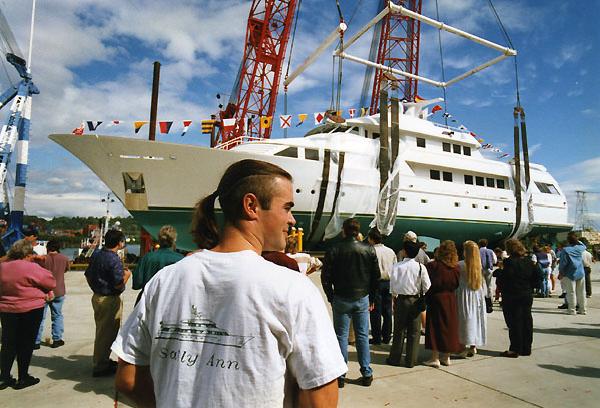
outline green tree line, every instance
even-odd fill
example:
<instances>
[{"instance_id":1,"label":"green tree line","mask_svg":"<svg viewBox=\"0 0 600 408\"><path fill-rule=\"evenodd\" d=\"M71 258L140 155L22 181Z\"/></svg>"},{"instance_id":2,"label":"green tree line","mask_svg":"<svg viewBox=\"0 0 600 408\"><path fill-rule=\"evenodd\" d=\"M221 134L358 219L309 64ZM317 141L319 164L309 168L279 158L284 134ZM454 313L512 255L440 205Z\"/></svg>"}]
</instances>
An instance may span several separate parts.
<instances>
[{"instance_id":1,"label":"green tree line","mask_svg":"<svg viewBox=\"0 0 600 408\"><path fill-rule=\"evenodd\" d=\"M47 240L51 238L55 238L62 242L64 246L79 246L82 239L88 237L88 229L90 225L94 225L101 226L104 222L104 217L55 217L49 220L33 216L24 216L24 225L29 226L33 226L38 229L40 240ZM140 227L132 217L115 217L110 220L110 226L113 226L117 221L120 223L119 227L127 237L135 238L138 242L140 234ZM69 232L74 232L72 236L69 236Z\"/></svg>"}]
</instances>

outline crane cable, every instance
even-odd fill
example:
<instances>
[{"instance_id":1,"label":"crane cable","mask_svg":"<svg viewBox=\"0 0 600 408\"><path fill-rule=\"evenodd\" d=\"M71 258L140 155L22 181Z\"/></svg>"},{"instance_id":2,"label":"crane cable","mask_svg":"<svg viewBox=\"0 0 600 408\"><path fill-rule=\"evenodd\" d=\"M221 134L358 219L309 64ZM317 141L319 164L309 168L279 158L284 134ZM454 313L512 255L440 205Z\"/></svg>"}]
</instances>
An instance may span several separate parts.
<instances>
[{"instance_id":1,"label":"crane cable","mask_svg":"<svg viewBox=\"0 0 600 408\"><path fill-rule=\"evenodd\" d=\"M511 49L515 49L515 48L506 29L505 28L492 2L492 0L488 0L489 5L493 13L500 28L501 32ZM517 55L515 55L514 58L515 80L516 92L516 102L517 108L521 109L519 82Z\"/></svg>"},{"instance_id":2,"label":"crane cable","mask_svg":"<svg viewBox=\"0 0 600 408\"><path fill-rule=\"evenodd\" d=\"M294 46L296 30L300 14L300 11L302 0L299 0L298 3L292 35L290 46L290 52L288 58L286 72L284 78L287 80L289 73ZM284 114L287 115L287 85L284 85ZM287 128L284 128L284 138L287 138Z\"/></svg>"},{"instance_id":3,"label":"crane cable","mask_svg":"<svg viewBox=\"0 0 600 408\"><path fill-rule=\"evenodd\" d=\"M440 58L441 68L442 82L445 82L445 74L443 54L441 34L442 30L438 28L438 41ZM448 126L448 122L447 105L447 99L446 86L442 87L443 92L444 106L444 113L443 118L444 116L445 125ZM440 21L439 9L438 4L438 0L436 0L436 20Z\"/></svg>"},{"instance_id":4,"label":"crane cable","mask_svg":"<svg viewBox=\"0 0 600 408\"><path fill-rule=\"evenodd\" d=\"M336 114L339 109L341 97L341 87L343 75L343 61L341 57L337 57L338 61L337 90L336 88L335 73L335 55L333 56L332 79L332 90L330 106L330 110L334 110ZM336 6L338 11L339 19L340 23L344 22L344 19L339 0L336 0ZM343 38L344 34L342 31L340 34L340 40L338 44L338 48L343 51ZM335 106L334 103L334 93L335 95Z\"/></svg>"}]
</instances>

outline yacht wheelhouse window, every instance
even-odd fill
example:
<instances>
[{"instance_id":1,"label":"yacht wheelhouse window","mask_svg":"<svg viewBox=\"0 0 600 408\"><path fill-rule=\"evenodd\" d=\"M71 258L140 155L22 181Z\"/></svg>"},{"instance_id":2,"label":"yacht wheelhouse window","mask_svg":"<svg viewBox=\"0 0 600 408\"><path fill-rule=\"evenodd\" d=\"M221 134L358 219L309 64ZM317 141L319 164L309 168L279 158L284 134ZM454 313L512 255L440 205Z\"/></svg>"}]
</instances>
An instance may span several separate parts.
<instances>
[{"instance_id":1,"label":"yacht wheelhouse window","mask_svg":"<svg viewBox=\"0 0 600 408\"><path fill-rule=\"evenodd\" d=\"M309 160L313 160L318 161L319 159L319 151L316 149L310 149L306 148L305 151L305 159Z\"/></svg>"},{"instance_id":2,"label":"yacht wheelhouse window","mask_svg":"<svg viewBox=\"0 0 600 408\"><path fill-rule=\"evenodd\" d=\"M438 170L430 170L430 178L436 180L440 180L440 171Z\"/></svg>"},{"instance_id":3,"label":"yacht wheelhouse window","mask_svg":"<svg viewBox=\"0 0 600 408\"><path fill-rule=\"evenodd\" d=\"M463 154L469 156L471 156L471 148L467 146L463 146Z\"/></svg>"},{"instance_id":4,"label":"yacht wheelhouse window","mask_svg":"<svg viewBox=\"0 0 600 408\"><path fill-rule=\"evenodd\" d=\"M451 172L443 172L443 180L446 181L451 182L453 181L452 174Z\"/></svg>"},{"instance_id":5,"label":"yacht wheelhouse window","mask_svg":"<svg viewBox=\"0 0 600 408\"><path fill-rule=\"evenodd\" d=\"M417 136L416 140L417 146L420 147L425 148L426 146L426 142L424 138L418 138Z\"/></svg>"},{"instance_id":6,"label":"yacht wheelhouse window","mask_svg":"<svg viewBox=\"0 0 600 408\"><path fill-rule=\"evenodd\" d=\"M275 154L277 156L289 157L296 158L298 157L298 151L297 147L289 147Z\"/></svg>"},{"instance_id":7,"label":"yacht wheelhouse window","mask_svg":"<svg viewBox=\"0 0 600 408\"><path fill-rule=\"evenodd\" d=\"M373 132L372 134L372 138L375 139L376 139L380 138L380 134L378 133Z\"/></svg>"},{"instance_id":8,"label":"yacht wheelhouse window","mask_svg":"<svg viewBox=\"0 0 600 408\"><path fill-rule=\"evenodd\" d=\"M346 131L346 133L359 134L359 130L358 127L354 126L355 127L352 127Z\"/></svg>"},{"instance_id":9,"label":"yacht wheelhouse window","mask_svg":"<svg viewBox=\"0 0 600 408\"><path fill-rule=\"evenodd\" d=\"M453 151L454 152L452 153L461 154L461 145L454 144L452 145Z\"/></svg>"},{"instance_id":10,"label":"yacht wheelhouse window","mask_svg":"<svg viewBox=\"0 0 600 408\"><path fill-rule=\"evenodd\" d=\"M540 191L540 192L548 194L556 194L558 195L559 193L555 186L551 184L540 182L535 182L536 185Z\"/></svg>"},{"instance_id":11,"label":"yacht wheelhouse window","mask_svg":"<svg viewBox=\"0 0 600 408\"><path fill-rule=\"evenodd\" d=\"M451 150L451 144L449 143L444 142L442 143L443 151L448 152L452 151Z\"/></svg>"},{"instance_id":12,"label":"yacht wheelhouse window","mask_svg":"<svg viewBox=\"0 0 600 408\"><path fill-rule=\"evenodd\" d=\"M466 184L473 185L473 176L471 175L464 175L464 183Z\"/></svg>"},{"instance_id":13,"label":"yacht wheelhouse window","mask_svg":"<svg viewBox=\"0 0 600 408\"><path fill-rule=\"evenodd\" d=\"M484 186L484 178L480 176L477 176L475 177L476 185L480 186Z\"/></svg>"},{"instance_id":14,"label":"yacht wheelhouse window","mask_svg":"<svg viewBox=\"0 0 600 408\"><path fill-rule=\"evenodd\" d=\"M505 189L505 184L504 180L500 179L496 179L496 187L500 189Z\"/></svg>"},{"instance_id":15,"label":"yacht wheelhouse window","mask_svg":"<svg viewBox=\"0 0 600 408\"><path fill-rule=\"evenodd\" d=\"M491 188L495 187L495 182L494 178L486 178L486 183L487 187L493 187Z\"/></svg>"}]
</instances>

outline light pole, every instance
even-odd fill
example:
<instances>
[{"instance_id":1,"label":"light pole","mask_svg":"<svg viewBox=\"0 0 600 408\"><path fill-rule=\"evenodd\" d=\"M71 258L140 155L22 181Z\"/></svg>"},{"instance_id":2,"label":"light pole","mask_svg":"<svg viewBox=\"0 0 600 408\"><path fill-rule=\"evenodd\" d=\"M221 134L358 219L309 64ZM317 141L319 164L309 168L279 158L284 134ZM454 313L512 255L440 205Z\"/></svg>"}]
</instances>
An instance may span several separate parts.
<instances>
[{"instance_id":1,"label":"light pole","mask_svg":"<svg viewBox=\"0 0 600 408\"><path fill-rule=\"evenodd\" d=\"M110 213L109 209L110 203L114 203L115 199L111 198L111 193L107 193L106 198L102 198L100 202L106 203L106 214L104 224L102 228L101 235L101 241L103 245L103 242L104 236L108 230L109 225Z\"/></svg>"}]
</instances>

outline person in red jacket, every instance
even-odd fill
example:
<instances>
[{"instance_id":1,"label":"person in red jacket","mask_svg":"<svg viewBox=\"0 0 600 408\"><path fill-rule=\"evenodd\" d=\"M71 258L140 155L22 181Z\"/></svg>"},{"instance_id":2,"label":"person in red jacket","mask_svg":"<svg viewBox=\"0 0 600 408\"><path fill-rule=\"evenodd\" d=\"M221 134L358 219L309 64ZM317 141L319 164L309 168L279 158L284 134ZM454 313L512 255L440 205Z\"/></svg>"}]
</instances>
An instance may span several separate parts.
<instances>
[{"instance_id":1,"label":"person in red jacket","mask_svg":"<svg viewBox=\"0 0 600 408\"><path fill-rule=\"evenodd\" d=\"M43 314L45 303L53 297L52 290L57 284L51 272L31 261L34 255L31 243L25 240L19 240L12 246L7 255L7 260L0 264L0 317L2 325L2 346L0 354L0 389L11 386L15 389L22 389L37 384L40 380L32 376L28 372L36 337ZM16 356L18 367L18 381L13 378L10 373Z\"/></svg>"}]
</instances>

